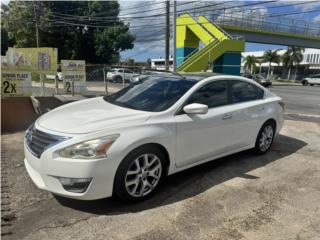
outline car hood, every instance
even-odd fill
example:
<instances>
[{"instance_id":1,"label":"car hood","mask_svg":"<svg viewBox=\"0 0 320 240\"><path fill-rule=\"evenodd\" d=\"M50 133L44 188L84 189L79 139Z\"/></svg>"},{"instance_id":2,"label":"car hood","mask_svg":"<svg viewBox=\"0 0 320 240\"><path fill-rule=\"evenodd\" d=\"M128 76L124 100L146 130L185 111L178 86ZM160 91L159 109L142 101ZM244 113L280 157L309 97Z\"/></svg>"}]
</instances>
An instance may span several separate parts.
<instances>
[{"instance_id":1,"label":"car hood","mask_svg":"<svg viewBox=\"0 0 320 240\"><path fill-rule=\"evenodd\" d=\"M107 102L101 97L83 100L68 104L55 109L45 114L38 119L37 124L41 127L49 130L73 134L78 134L87 133L131 125L142 123L146 121L152 114L151 112L138 111L114 105Z\"/></svg>"}]
</instances>

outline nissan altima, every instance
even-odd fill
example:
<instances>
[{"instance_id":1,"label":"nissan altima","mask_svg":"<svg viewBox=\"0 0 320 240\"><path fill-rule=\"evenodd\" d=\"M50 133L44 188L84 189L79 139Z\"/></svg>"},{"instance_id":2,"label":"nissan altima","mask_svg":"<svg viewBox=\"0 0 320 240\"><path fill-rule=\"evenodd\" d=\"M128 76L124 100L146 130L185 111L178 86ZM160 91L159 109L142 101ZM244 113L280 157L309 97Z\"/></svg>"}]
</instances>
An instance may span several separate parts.
<instances>
[{"instance_id":1,"label":"nissan altima","mask_svg":"<svg viewBox=\"0 0 320 240\"><path fill-rule=\"evenodd\" d=\"M187 75L159 74L134 83L112 95L84 100L62 106L43 115L27 130L24 144L25 158L24 163L29 176L39 188L67 197L86 200L98 199L116 195L122 199L134 201L142 200L152 195L166 176L218 158L252 148L258 154L266 154L283 124L284 105L281 99L257 83L247 78L234 76L215 76L207 77L196 75Z\"/></svg>"}]
</instances>

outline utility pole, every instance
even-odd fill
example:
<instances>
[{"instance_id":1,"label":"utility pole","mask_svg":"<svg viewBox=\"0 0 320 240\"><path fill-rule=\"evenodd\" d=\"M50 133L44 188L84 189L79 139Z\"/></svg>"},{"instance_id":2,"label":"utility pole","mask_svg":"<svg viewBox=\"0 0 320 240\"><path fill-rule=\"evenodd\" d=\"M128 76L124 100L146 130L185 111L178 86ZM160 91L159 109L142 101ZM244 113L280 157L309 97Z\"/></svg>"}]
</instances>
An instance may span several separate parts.
<instances>
[{"instance_id":1,"label":"utility pole","mask_svg":"<svg viewBox=\"0 0 320 240\"><path fill-rule=\"evenodd\" d=\"M176 64L176 12L177 4L176 0L173 0L173 72L176 72L177 65Z\"/></svg>"},{"instance_id":2,"label":"utility pole","mask_svg":"<svg viewBox=\"0 0 320 240\"><path fill-rule=\"evenodd\" d=\"M36 32L36 40L37 48L39 48L39 37L38 26L38 22L36 10L34 0L33 2L33 7L35 20Z\"/></svg>"},{"instance_id":3,"label":"utility pole","mask_svg":"<svg viewBox=\"0 0 320 240\"><path fill-rule=\"evenodd\" d=\"M165 68L168 72L169 68L169 48L170 40L169 42L170 36L170 4L169 0L167 0L165 1L166 5L166 20L165 37Z\"/></svg>"}]
</instances>

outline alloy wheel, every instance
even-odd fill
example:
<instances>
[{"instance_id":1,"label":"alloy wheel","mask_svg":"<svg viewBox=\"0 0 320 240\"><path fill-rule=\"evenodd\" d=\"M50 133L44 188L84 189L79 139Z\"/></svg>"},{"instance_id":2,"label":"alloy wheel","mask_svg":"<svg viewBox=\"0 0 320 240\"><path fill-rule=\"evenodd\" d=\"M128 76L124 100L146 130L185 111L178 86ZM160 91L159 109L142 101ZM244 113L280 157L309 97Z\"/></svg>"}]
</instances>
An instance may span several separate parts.
<instances>
[{"instance_id":1,"label":"alloy wheel","mask_svg":"<svg viewBox=\"0 0 320 240\"><path fill-rule=\"evenodd\" d=\"M261 136L259 140L259 147L262 152L264 152L268 150L272 143L274 132L273 127L270 125L266 125L261 134Z\"/></svg>"},{"instance_id":2,"label":"alloy wheel","mask_svg":"<svg viewBox=\"0 0 320 240\"><path fill-rule=\"evenodd\" d=\"M152 192L154 188L158 185L162 172L162 165L160 159L156 155L149 153L148 154L144 154L135 159L129 167L126 174L125 181L125 186L127 191L131 196L136 197L142 197L147 195Z\"/></svg>"}]
</instances>

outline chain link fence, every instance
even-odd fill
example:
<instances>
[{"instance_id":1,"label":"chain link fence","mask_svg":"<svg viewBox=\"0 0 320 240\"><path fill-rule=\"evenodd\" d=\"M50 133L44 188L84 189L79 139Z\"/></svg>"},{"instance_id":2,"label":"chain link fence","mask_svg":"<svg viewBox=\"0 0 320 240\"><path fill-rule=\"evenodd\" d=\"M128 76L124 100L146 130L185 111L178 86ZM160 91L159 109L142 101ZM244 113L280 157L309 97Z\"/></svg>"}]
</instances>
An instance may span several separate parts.
<instances>
[{"instance_id":1,"label":"chain link fence","mask_svg":"<svg viewBox=\"0 0 320 240\"><path fill-rule=\"evenodd\" d=\"M58 70L56 74L41 74L37 72L31 72L32 80L31 89L28 87L24 89L25 92L29 92L33 96L43 96L66 95L75 95L92 96L107 95L116 92L129 85L132 80L132 78L140 74L143 67L139 66L113 65L91 64L86 64L86 86L81 89L77 87L77 81L67 82L64 78L63 72Z\"/></svg>"}]
</instances>

